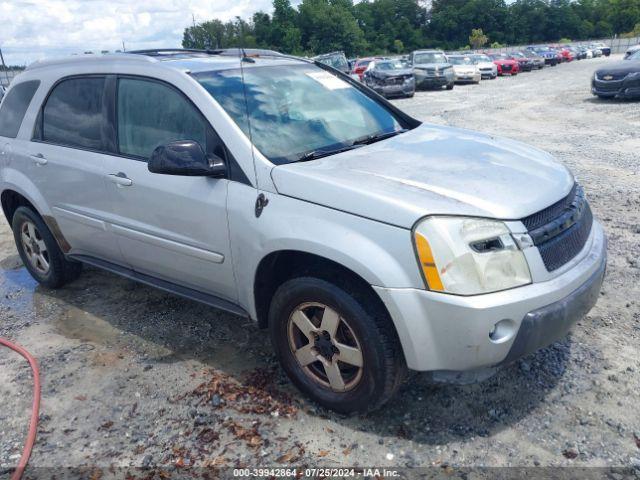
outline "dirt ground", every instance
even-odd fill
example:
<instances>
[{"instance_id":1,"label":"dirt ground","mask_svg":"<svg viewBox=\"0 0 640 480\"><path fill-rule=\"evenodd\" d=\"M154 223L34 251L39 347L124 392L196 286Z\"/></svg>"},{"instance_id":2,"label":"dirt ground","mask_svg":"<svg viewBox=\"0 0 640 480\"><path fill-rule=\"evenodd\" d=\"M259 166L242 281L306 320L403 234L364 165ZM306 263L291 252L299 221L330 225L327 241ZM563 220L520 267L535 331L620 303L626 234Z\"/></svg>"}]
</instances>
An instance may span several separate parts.
<instances>
[{"instance_id":1,"label":"dirt ground","mask_svg":"<svg viewBox=\"0 0 640 480\"><path fill-rule=\"evenodd\" d=\"M259 467L287 464L318 466L611 466L640 467L640 102L601 101L591 96L588 85L593 70L620 57L589 60L444 91L418 92L413 99L395 101L400 108L425 121L468 128L526 141L547 150L572 169L587 192L594 214L603 224L609 239L608 275L598 305L577 326L570 337L507 368L482 384L463 386L431 384L426 375L411 376L398 395L381 410L366 416L345 418L325 410L302 398L277 368L266 334L247 321L88 267L80 279L56 292L39 287L22 266L5 219L0 220L0 336L18 341L39 358L43 379L43 398L38 439L30 464L32 468L135 466L155 468L214 465ZM31 377L27 364L7 349L0 349L0 476L18 461L30 413Z\"/></svg>"}]
</instances>

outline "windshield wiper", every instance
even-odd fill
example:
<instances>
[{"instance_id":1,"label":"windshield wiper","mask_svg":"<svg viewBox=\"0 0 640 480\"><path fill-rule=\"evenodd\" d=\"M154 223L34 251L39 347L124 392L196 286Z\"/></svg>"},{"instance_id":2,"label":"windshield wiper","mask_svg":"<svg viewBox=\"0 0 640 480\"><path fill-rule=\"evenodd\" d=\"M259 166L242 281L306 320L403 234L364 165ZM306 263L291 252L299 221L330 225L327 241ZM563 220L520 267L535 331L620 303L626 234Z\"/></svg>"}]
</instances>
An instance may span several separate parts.
<instances>
[{"instance_id":1,"label":"windshield wiper","mask_svg":"<svg viewBox=\"0 0 640 480\"><path fill-rule=\"evenodd\" d=\"M325 150L321 149L308 152L300 156L297 160L297 162L301 162L313 160L324 157L339 153L357 148L362 146L362 144L353 144L334 149L329 150Z\"/></svg>"},{"instance_id":2,"label":"windshield wiper","mask_svg":"<svg viewBox=\"0 0 640 480\"><path fill-rule=\"evenodd\" d=\"M385 132L377 134L372 135L368 135L360 138L353 141L352 145L366 145L374 143L397 135L403 133L407 131L407 129L401 129L390 132Z\"/></svg>"}]
</instances>

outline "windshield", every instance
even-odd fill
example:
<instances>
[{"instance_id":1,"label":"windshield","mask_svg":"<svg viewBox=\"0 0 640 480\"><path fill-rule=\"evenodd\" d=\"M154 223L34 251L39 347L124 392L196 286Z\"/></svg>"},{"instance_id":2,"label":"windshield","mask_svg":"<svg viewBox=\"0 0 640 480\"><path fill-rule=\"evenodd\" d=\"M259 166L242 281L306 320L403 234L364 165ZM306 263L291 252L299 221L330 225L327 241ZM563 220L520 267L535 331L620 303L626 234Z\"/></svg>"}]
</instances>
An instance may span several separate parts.
<instances>
[{"instance_id":1,"label":"windshield","mask_svg":"<svg viewBox=\"0 0 640 480\"><path fill-rule=\"evenodd\" d=\"M481 62L491 62L492 60L486 55L477 55L472 58L474 58L476 63Z\"/></svg>"},{"instance_id":2,"label":"windshield","mask_svg":"<svg viewBox=\"0 0 640 480\"><path fill-rule=\"evenodd\" d=\"M473 64L471 58L467 57L458 57L452 56L450 57L449 58L449 62L454 65L469 65Z\"/></svg>"},{"instance_id":3,"label":"windshield","mask_svg":"<svg viewBox=\"0 0 640 480\"><path fill-rule=\"evenodd\" d=\"M637 51L633 53L628 57L627 56L627 60L640 60L640 50Z\"/></svg>"},{"instance_id":4,"label":"windshield","mask_svg":"<svg viewBox=\"0 0 640 480\"><path fill-rule=\"evenodd\" d=\"M349 68L345 56L340 54L328 56L322 57L318 57L317 60L323 63L339 70L344 70Z\"/></svg>"},{"instance_id":5,"label":"windshield","mask_svg":"<svg viewBox=\"0 0 640 480\"><path fill-rule=\"evenodd\" d=\"M400 61L384 61L382 62L376 62L374 68L378 70L395 70L402 69L406 68L402 62Z\"/></svg>"},{"instance_id":6,"label":"windshield","mask_svg":"<svg viewBox=\"0 0 640 480\"><path fill-rule=\"evenodd\" d=\"M244 69L245 88L243 90L242 75L240 69L203 72L192 74L197 80L230 116L261 153L276 165L300 160L306 153L321 150L332 150L351 145L356 140L364 137L403 130L399 120L387 109L345 81L315 66L306 64L282 66L257 66ZM247 121L247 107L251 122Z\"/></svg>"},{"instance_id":7,"label":"windshield","mask_svg":"<svg viewBox=\"0 0 640 480\"><path fill-rule=\"evenodd\" d=\"M416 64L442 63L447 63L447 59L444 54L438 53L419 53L414 55L413 63Z\"/></svg>"}]
</instances>

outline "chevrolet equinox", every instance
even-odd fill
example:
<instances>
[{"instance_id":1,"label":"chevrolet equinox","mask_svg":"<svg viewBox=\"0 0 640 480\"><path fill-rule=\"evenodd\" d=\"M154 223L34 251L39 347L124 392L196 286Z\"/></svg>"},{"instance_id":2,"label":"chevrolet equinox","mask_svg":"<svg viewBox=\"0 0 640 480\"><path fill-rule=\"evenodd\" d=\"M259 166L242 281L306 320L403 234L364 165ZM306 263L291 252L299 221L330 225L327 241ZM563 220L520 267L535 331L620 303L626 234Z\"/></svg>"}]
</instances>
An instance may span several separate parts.
<instances>
[{"instance_id":1,"label":"chevrolet equinox","mask_svg":"<svg viewBox=\"0 0 640 480\"><path fill-rule=\"evenodd\" d=\"M92 265L255 321L268 331L283 369L299 389L324 406L346 413L378 408L395 393L408 369L431 372L447 380L493 370L559 340L595 304L605 274L606 240L579 185L569 171L545 152L518 142L471 131L421 123L347 75L320 63L266 51L156 50L47 60L35 63L14 79L0 107L0 186L2 209L12 229L21 259L32 276L45 287L57 288L79 276L82 264Z\"/></svg>"}]
</instances>

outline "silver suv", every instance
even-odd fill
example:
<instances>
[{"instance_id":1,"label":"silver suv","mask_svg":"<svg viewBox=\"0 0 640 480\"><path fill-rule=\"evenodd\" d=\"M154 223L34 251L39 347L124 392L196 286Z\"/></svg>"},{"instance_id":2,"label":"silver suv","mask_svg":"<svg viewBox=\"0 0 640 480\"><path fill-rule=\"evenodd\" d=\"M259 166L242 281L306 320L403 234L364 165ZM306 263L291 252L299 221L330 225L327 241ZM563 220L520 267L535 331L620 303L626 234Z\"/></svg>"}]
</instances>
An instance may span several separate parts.
<instances>
[{"instance_id":1,"label":"silver suv","mask_svg":"<svg viewBox=\"0 0 640 480\"><path fill-rule=\"evenodd\" d=\"M14 80L0 108L0 186L2 209L13 229L20 256L31 275L45 287L58 288L77 277L83 262L254 320L268 332L285 372L302 391L323 405L342 412L365 411L382 405L397 390L408 368L449 378L460 372L478 373L509 363L559 339L595 304L605 271L606 243L601 226L594 220L582 189L568 170L544 152L518 142L464 130L426 124L413 119L363 85L323 64L264 52L145 51L134 53L53 60L34 64Z\"/></svg>"},{"instance_id":2,"label":"silver suv","mask_svg":"<svg viewBox=\"0 0 640 480\"><path fill-rule=\"evenodd\" d=\"M439 50L420 50L412 52L409 56L409 62L413 68L415 78L416 88L424 89L425 88L441 88L445 86L447 90L453 89L455 84L455 73L452 65L443 51Z\"/></svg>"}]
</instances>

